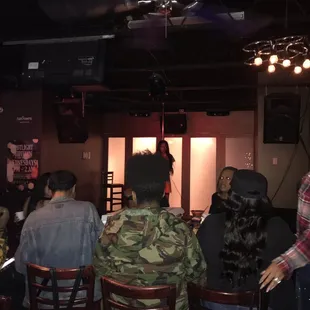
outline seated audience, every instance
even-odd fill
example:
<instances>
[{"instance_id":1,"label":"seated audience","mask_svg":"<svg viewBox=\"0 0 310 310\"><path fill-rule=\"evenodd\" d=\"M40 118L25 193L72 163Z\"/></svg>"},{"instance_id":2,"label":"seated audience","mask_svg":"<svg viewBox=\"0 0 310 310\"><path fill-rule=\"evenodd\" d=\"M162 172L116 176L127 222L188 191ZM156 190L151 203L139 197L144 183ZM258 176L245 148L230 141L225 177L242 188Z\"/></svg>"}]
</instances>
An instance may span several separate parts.
<instances>
[{"instance_id":1,"label":"seated audience","mask_svg":"<svg viewBox=\"0 0 310 310\"><path fill-rule=\"evenodd\" d=\"M24 295L24 281L23 277L15 272L13 264L0 270L0 295L9 296L12 298L12 302L13 306L12 309L17 310L22 309L22 303ZM7 239L7 225L9 218L9 210L3 207L0 207L0 268L6 260L8 252Z\"/></svg>"},{"instance_id":2,"label":"seated audience","mask_svg":"<svg viewBox=\"0 0 310 310\"><path fill-rule=\"evenodd\" d=\"M1 207L0 208L0 267L2 266L6 259L7 252L8 250L6 232L6 228L9 218L9 212L7 208Z\"/></svg>"},{"instance_id":3,"label":"seated audience","mask_svg":"<svg viewBox=\"0 0 310 310\"><path fill-rule=\"evenodd\" d=\"M16 270L26 276L26 264L28 262L48 267L63 268L78 268L92 263L94 249L98 238L103 228L103 224L101 222L96 209L90 202L78 201L74 199L77 179L71 172L65 171L58 171L51 174L48 183L49 188L52 193L52 199L45 207L32 212L26 220L22 231L20 244L15 255L15 261ZM28 296L26 292L24 303L24 307L29 307ZM42 298L51 298L51 293L42 293ZM68 298L68 294L64 293L59 299ZM25 290L28 291L27 285Z\"/></svg>"},{"instance_id":4,"label":"seated audience","mask_svg":"<svg viewBox=\"0 0 310 310\"><path fill-rule=\"evenodd\" d=\"M40 208L46 205L50 201L52 194L49 188L48 187L48 180L51 174L50 173L46 173L42 175L41 175L36 181L33 191L30 196L26 201L23 208L24 213L24 217L27 218L31 212Z\"/></svg>"},{"instance_id":5,"label":"seated audience","mask_svg":"<svg viewBox=\"0 0 310 310\"><path fill-rule=\"evenodd\" d=\"M221 172L217 182L217 192L212 195L212 200L211 205L209 210L209 214L214 214L223 212L225 208L225 202L228 198L228 194L230 190L231 186L230 185L232 178L237 169L233 167L225 167Z\"/></svg>"},{"instance_id":6,"label":"seated audience","mask_svg":"<svg viewBox=\"0 0 310 310\"><path fill-rule=\"evenodd\" d=\"M177 285L177 296L176 309L188 309L187 303L186 282L197 280L205 274L206 266L201 250L196 237L186 224L180 219L160 208L160 202L164 194L165 182L169 173L166 160L160 156L147 152L134 155L128 162L126 166L126 178L132 189L132 196L135 206L131 208L126 208L119 213L109 218L97 245L93 262L98 280L101 276L106 276L128 285L145 286L173 284ZM161 301L124 300L117 297L119 301L134 306L145 307L145 305L157 307Z\"/></svg>"},{"instance_id":7,"label":"seated audience","mask_svg":"<svg viewBox=\"0 0 310 310\"><path fill-rule=\"evenodd\" d=\"M231 184L231 191L228 199L225 203L226 212L208 216L199 229L197 236L208 266L207 275L208 286L213 289L229 292L233 291L258 290L259 286L260 273L278 256L290 247L294 242L295 238L285 222L280 217L272 217L270 211L270 202L267 197L267 180L262 174L249 170L238 170L234 175ZM292 279L281 283L270 294L270 307L274 310L296 310L294 286ZM244 309L240 307L207 303L208 309Z\"/></svg>"}]
</instances>

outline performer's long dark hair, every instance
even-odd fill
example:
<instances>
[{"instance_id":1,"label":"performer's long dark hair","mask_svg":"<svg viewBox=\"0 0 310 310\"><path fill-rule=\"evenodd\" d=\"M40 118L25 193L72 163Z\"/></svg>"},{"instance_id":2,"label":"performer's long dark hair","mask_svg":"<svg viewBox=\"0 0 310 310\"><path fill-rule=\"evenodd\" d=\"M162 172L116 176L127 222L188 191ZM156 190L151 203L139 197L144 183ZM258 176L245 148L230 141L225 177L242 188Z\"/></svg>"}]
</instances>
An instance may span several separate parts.
<instances>
[{"instance_id":1,"label":"performer's long dark hair","mask_svg":"<svg viewBox=\"0 0 310 310\"><path fill-rule=\"evenodd\" d=\"M169 162L169 169L171 174L173 174L174 170L173 168L173 164L175 161L174 157L170 154L170 151L169 146L167 141L163 140L159 141L157 145L157 150L156 150L159 154L160 152L160 148L163 143L166 147L166 152Z\"/></svg>"},{"instance_id":2,"label":"performer's long dark hair","mask_svg":"<svg viewBox=\"0 0 310 310\"><path fill-rule=\"evenodd\" d=\"M262 262L262 252L266 245L266 225L270 208L270 202L267 197L258 199L246 198L240 196L231 191L230 198L224 203L227 210L226 217L224 239L224 246L220 254L223 265L223 277L229 280L233 287L238 287L244 284L246 278L253 274L259 276L257 271L261 268Z\"/></svg>"}]
</instances>

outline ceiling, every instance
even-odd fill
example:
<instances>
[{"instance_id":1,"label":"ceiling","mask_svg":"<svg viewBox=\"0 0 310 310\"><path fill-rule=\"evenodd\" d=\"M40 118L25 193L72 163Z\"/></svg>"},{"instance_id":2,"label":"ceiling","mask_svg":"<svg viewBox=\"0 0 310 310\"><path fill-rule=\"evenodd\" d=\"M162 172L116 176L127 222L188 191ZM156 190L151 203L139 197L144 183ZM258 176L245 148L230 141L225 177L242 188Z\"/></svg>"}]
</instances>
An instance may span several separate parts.
<instances>
[{"instance_id":1,"label":"ceiling","mask_svg":"<svg viewBox=\"0 0 310 310\"><path fill-rule=\"evenodd\" d=\"M202 11L203 17L209 23L202 25L185 25L178 27L168 27L167 38L162 27L154 27L150 30L142 29L131 31L127 29L128 16L133 20L143 20L144 11L140 9L115 15L112 9L99 15L100 10L91 18L80 17L75 19L59 21L53 21L39 5L37 0L11 0L1 4L0 17L0 39L4 41L20 39L66 37L110 33L114 33L117 37L108 43L106 80L110 92L88 94L88 105L105 110L160 110L160 104L152 101L148 94L148 78L154 72L160 73L166 81L168 94L165 98L167 110L176 111L180 109L191 110L243 110L254 109L256 105L257 71L243 65L245 55L240 51L247 42L258 39L265 39L275 36L294 34L305 34L306 29L310 29L310 1L304 0L285 1L281 0L232 1L218 0L206 1L207 10ZM20 71L23 53L22 47L16 46L6 52L2 51L2 65L0 64L2 73L13 82ZM222 23L216 19L217 13L237 12L244 9L246 21L240 22L227 21ZM106 2L98 0L81 1L75 0L76 5L91 4L103 4L109 8L114 6L115 1ZM180 15L181 11L173 11L174 16ZM191 1L181 0L184 6ZM56 5L61 0L50 0ZM74 0L64 0L60 2L71 2Z\"/></svg>"}]
</instances>

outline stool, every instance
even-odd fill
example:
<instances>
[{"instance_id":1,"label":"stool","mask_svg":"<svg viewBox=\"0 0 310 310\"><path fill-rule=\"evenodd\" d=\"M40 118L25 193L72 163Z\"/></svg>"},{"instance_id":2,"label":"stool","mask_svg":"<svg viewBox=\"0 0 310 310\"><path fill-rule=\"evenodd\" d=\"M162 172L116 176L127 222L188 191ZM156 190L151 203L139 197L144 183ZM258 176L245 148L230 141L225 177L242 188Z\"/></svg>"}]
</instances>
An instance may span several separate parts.
<instances>
[{"instance_id":1,"label":"stool","mask_svg":"<svg viewBox=\"0 0 310 310\"><path fill-rule=\"evenodd\" d=\"M124 185L119 183L114 183L114 173L112 172L103 172L102 175L102 186L101 184L102 192L102 201L105 206L105 211L107 211L103 213L114 212L113 207L113 206L120 205L122 209L123 205ZM108 201L110 206L109 210L107 210L107 205ZM114 197L118 195L119 197ZM108 193L106 192L109 191Z\"/></svg>"}]
</instances>

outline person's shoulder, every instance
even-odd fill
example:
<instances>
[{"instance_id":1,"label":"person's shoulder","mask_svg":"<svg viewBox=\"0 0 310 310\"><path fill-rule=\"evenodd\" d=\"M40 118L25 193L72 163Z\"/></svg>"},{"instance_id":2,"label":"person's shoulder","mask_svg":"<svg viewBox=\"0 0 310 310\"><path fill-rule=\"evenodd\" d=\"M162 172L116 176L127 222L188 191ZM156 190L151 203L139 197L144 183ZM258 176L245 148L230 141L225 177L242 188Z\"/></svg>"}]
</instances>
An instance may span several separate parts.
<instances>
[{"instance_id":1,"label":"person's shoulder","mask_svg":"<svg viewBox=\"0 0 310 310\"><path fill-rule=\"evenodd\" d=\"M224 227L225 223L226 215L223 211L223 213L211 214L207 216L201 225L198 231L199 232L205 232L209 231L212 232L213 235L214 231L217 231L223 227Z\"/></svg>"},{"instance_id":2,"label":"person's shoulder","mask_svg":"<svg viewBox=\"0 0 310 310\"><path fill-rule=\"evenodd\" d=\"M302 179L300 187L298 191L298 193L299 199L307 204L309 204L310 202L310 172L308 172Z\"/></svg>"},{"instance_id":3,"label":"person's shoulder","mask_svg":"<svg viewBox=\"0 0 310 310\"><path fill-rule=\"evenodd\" d=\"M154 220L153 222L156 227L164 234L176 233L179 235L190 236L191 234L191 230L189 226L187 224L182 218L178 217L164 209L159 209L158 211L154 210Z\"/></svg>"},{"instance_id":4,"label":"person's shoulder","mask_svg":"<svg viewBox=\"0 0 310 310\"><path fill-rule=\"evenodd\" d=\"M295 236L289 227L289 225L280 217L277 216L273 217L268 220L266 229L268 242L275 243L291 243L295 241Z\"/></svg>"},{"instance_id":5,"label":"person's shoulder","mask_svg":"<svg viewBox=\"0 0 310 310\"><path fill-rule=\"evenodd\" d=\"M280 217L279 216L276 216L269 218L267 222L267 233L269 233L280 232L281 235L281 230L284 228L285 229L289 229L289 227L287 223Z\"/></svg>"},{"instance_id":6,"label":"person's shoulder","mask_svg":"<svg viewBox=\"0 0 310 310\"><path fill-rule=\"evenodd\" d=\"M221 212L223 213L209 214L211 215L207 216L203 223L206 223L208 225L214 224L214 225L218 224L223 223L225 222L226 216L225 212Z\"/></svg>"},{"instance_id":7,"label":"person's shoulder","mask_svg":"<svg viewBox=\"0 0 310 310\"><path fill-rule=\"evenodd\" d=\"M89 210L90 212L96 210L96 208L94 204L88 201L73 200L69 200L71 201L68 201L68 204L75 209L76 213L79 209L82 212L84 212L85 208Z\"/></svg>"},{"instance_id":8,"label":"person's shoulder","mask_svg":"<svg viewBox=\"0 0 310 310\"><path fill-rule=\"evenodd\" d=\"M266 230L267 235L267 239L266 250L273 254L272 259L273 259L284 252L295 242L296 238L290 229L288 225L282 218L278 217L273 217L268 220Z\"/></svg>"},{"instance_id":9,"label":"person's shoulder","mask_svg":"<svg viewBox=\"0 0 310 310\"><path fill-rule=\"evenodd\" d=\"M214 198L219 197L217 192L213 193L211 197Z\"/></svg>"},{"instance_id":10,"label":"person's shoulder","mask_svg":"<svg viewBox=\"0 0 310 310\"><path fill-rule=\"evenodd\" d=\"M89 201L85 201L75 200L76 199L70 201L71 204L76 204L74 205L85 207L85 206L88 207L92 207L94 206L93 203L92 203Z\"/></svg>"}]
</instances>

